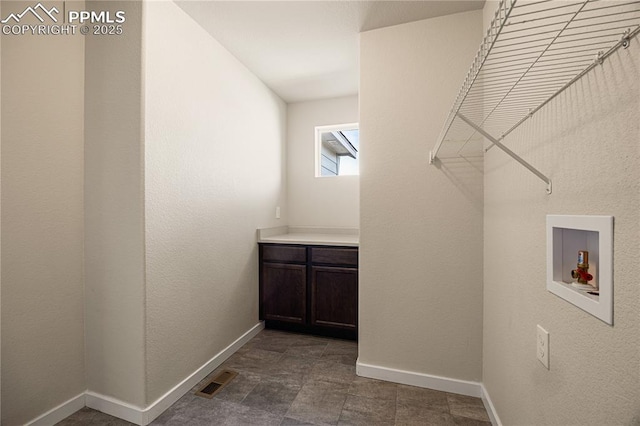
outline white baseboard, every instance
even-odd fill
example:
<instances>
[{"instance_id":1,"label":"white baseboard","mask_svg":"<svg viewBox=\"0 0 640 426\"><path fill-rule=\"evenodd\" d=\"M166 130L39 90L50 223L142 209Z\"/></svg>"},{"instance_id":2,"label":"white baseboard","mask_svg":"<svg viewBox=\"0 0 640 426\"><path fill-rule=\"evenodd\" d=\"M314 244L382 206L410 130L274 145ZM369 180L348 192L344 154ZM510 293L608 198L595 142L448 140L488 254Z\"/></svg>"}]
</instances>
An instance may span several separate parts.
<instances>
[{"instance_id":1,"label":"white baseboard","mask_svg":"<svg viewBox=\"0 0 640 426\"><path fill-rule=\"evenodd\" d=\"M83 392L41 415L35 419L25 424L25 426L50 426L56 424L85 406L85 393Z\"/></svg>"},{"instance_id":2,"label":"white baseboard","mask_svg":"<svg viewBox=\"0 0 640 426\"><path fill-rule=\"evenodd\" d=\"M478 397L482 397L482 387L481 383L430 375L427 374L384 367L361 363L358 359L356 363L356 374L360 376L382 380L397 383L415 386L469 396Z\"/></svg>"},{"instance_id":3,"label":"white baseboard","mask_svg":"<svg viewBox=\"0 0 640 426\"><path fill-rule=\"evenodd\" d=\"M139 425L145 425L149 423L144 423L143 408L136 406L114 398L91 391L86 391L86 406L96 410L127 421Z\"/></svg>"},{"instance_id":4,"label":"white baseboard","mask_svg":"<svg viewBox=\"0 0 640 426\"><path fill-rule=\"evenodd\" d=\"M502 426L502 424L484 384L478 382L464 381L456 379L430 375L422 373L407 371L372 365L362 363L358 360L356 363L356 375L370 378L442 391L481 398L493 426Z\"/></svg>"},{"instance_id":5,"label":"white baseboard","mask_svg":"<svg viewBox=\"0 0 640 426\"><path fill-rule=\"evenodd\" d=\"M260 322L253 327L231 344L217 354L202 366L176 386L161 397L144 410L147 421L144 425L150 423L197 384L218 367L234 353L261 331L264 329L264 322Z\"/></svg>"},{"instance_id":6,"label":"white baseboard","mask_svg":"<svg viewBox=\"0 0 640 426\"><path fill-rule=\"evenodd\" d=\"M264 323L261 321L217 354L161 397L145 408L134 406L122 401L90 391L86 391L86 406L141 426L146 426L154 420L204 378L218 367L234 353L264 328Z\"/></svg>"},{"instance_id":7,"label":"white baseboard","mask_svg":"<svg viewBox=\"0 0 640 426\"><path fill-rule=\"evenodd\" d=\"M198 383L219 366L242 346L261 331L265 326L261 321L231 344L221 351L168 392L146 408L141 408L113 398L90 391L81 394L52 409L26 424L26 426L50 426L71 415L85 406L128 421L138 425L145 426L149 424ZM482 398L485 407L494 426L502 426L501 422L485 387L481 383L461 380L366 364L356 361L356 373L360 376L464 395Z\"/></svg>"},{"instance_id":8,"label":"white baseboard","mask_svg":"<svg viewBox=\"0 0 640 426\"><path fill-rule=\"evenodd\" d=\"M482 383L482 397L483 403L493 426L503 426L497 412L485 387Z\"/></svg>"}]
</instances>

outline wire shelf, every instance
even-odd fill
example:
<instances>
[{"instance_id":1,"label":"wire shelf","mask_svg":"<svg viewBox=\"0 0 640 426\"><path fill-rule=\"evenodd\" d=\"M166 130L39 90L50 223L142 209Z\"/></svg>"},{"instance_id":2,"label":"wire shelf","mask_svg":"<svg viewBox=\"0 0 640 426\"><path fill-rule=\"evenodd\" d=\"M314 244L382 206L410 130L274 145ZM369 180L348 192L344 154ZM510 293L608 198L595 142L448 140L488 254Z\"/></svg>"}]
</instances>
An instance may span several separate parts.
<instances>
[{"instance_id":1,"label":"wire shelf","mask_svg":"<svg viewBox=\"0 0 640 426\"><path fill-rule=\"evenodd\" d=\"M569 1L535 0L502 0L445 123L430 157L431 162L437 158L482 154L482 141L485 136L495 145L551 100L620 47L627 47L630 40L640 32L640 1L594 0ZM443 145L447 147L445 155L437 157Z\"/></svg>"}]
</instances>

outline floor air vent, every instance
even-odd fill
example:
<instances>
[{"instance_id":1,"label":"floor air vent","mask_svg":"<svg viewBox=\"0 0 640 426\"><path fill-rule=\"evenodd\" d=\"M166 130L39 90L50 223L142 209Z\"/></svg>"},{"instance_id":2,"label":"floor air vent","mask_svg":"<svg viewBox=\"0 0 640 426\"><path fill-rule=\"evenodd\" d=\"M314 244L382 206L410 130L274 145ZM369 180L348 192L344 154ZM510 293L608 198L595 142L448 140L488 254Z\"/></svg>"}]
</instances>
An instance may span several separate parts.
<instances>
[{"instance_id":1,"label":"floor air vent","mask_svg":"<svg viewBox=\"0 0 640 426\"><path fill-rule=\"evenodd\" d=\"M217 393L225 386L233 380L238 374L237 372L229 370L224 370L217 375L211 379L198 391L194 394L202 397L211 398Z\"/></svg>"}]
</instances>

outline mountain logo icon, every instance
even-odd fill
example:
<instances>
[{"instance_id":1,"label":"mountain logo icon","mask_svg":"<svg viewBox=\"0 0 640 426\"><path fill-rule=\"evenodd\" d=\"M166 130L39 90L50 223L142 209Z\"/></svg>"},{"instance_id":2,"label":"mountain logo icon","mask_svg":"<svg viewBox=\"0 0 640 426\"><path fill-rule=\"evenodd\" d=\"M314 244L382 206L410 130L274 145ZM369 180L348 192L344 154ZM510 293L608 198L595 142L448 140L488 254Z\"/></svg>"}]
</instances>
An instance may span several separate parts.
<instances>
[{"instance_id":1,"label":"mountain logo icon","mask_svg":"<svg viewBox=\"0 0 640 426\"><path fill-rule=\"evenodd\" d=\"M55 7L48 9L40 3L33 7L29 6L23 12L18 14L12 13L6 18L0 22L0 23L5 24L12 20L16 23L19 23L22 18L27 14L31 14L37 18L41 23L45 22L43 16L47 16L56 23L58 22L56 17L53 15L59 13L59 10Z\"/></svg>"}]
</instances>

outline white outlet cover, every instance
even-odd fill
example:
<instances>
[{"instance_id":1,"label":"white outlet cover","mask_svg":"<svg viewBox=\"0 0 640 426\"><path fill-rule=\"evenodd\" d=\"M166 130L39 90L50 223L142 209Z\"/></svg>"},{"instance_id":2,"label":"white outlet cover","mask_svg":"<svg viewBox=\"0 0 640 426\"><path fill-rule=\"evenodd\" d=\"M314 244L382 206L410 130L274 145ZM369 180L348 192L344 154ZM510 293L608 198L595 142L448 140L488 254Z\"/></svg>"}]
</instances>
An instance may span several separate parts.
<instances>
[{"instance_id":1,"label":"white outlet cover","mask_svg":"<svg viewBox=\"0 0 640 426\"><path fill-rule=\"evenodd\" d=\"M543 328L539 325L537 325L537 344L536 349L537 359L549 370L549 333Z\"/></svg>"}]
</instances>

